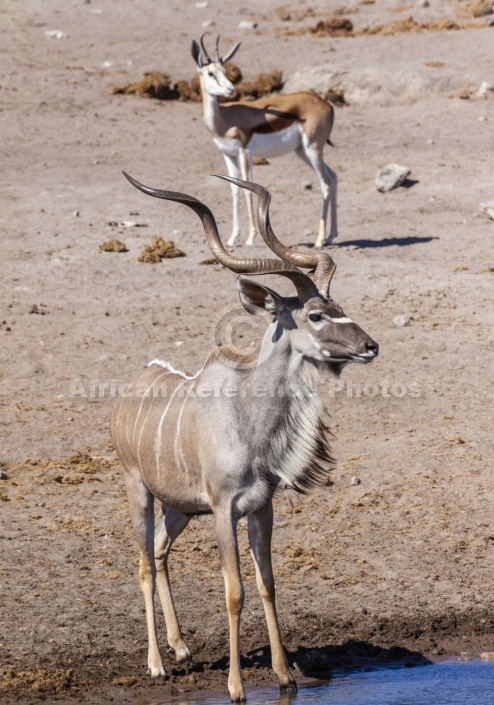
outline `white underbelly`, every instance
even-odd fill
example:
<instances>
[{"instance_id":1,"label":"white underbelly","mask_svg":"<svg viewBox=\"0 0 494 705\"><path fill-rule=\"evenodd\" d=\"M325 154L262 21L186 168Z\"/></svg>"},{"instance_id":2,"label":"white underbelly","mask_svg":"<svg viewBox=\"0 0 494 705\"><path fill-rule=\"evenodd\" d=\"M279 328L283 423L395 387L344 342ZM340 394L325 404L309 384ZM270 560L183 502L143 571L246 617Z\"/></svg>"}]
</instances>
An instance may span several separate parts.
<instances>
[{"instance_id":1,"label":"white underbelly","mask_svg":"<svg viewBox=\"0 0 494 705\"><path fill-rule=\"evenodd\" d=\"M284 155L294 151L301 143L302 130L300 124L295 122L289 127L281 131L268 133L254 133L248 145L249 150L252 155L261 157L272 158Z\"/></svg>"},{"instance_id":2,"label":"white underbelly","mask_svg":"<svg viewBox=\"0 0 494 705\"><path fill-rule=\"evenodd\" d=\"M254 133L248 144L248 149L251 155L268 158L272 158L291 153L301 144L302 138L302 129L299 123L293 123L291 126L278 132L264 133ZM218 137L213 138L216 145L223 153L233 158L237 158L241 147L241 140L222 137Z\"/></svg>"}]
</instances>

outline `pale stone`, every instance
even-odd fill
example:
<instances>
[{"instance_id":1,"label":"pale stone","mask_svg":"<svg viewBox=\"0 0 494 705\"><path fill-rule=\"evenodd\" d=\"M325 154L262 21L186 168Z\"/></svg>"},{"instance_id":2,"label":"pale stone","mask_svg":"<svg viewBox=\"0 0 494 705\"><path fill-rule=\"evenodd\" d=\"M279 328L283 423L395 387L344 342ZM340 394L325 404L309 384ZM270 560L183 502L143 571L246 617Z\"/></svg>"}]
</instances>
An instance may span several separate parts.
<instances>
[{"instance_id":1,"label":"pale stone","mask_svg":"<svg viewBox=\"0 0 494 705\"><path fill-rule=\"evenodd\" d=\"M409 175L410 175L411 171L408 167L403 166L393 163L389 163L377 173L375 179L377 190L380 192L388 192L402 185Z\"/></svg>"},{"instance_id":2,"label":"pale stone","mask_svg":"<svg viewBox=\"0 0 494 705\"><path fill-rule=\"evenodd\" d=\"M241 22L240 20L238 27L239 29L248 30L253 30L257 28L258 27L258 23L254 21L246 20L242 20Z\"/></svg>"},{"instance_id":3,"label":"pale stone","mask_svg":"<svg viewBox=\"0 0 494 705\"><path fill-rule=\"evenodd\" d=\"M403 327L410 326L410 320L408 316L404 314L403 315L399 315L394 318L393 320L393 324L397 327Z\"/></svg>"},{"instance_id":4,"label":"pale stone","mask_svg":"<svg viewBox=\"0 0 494 705\"><path fill-rule=\"evenodd\" d=\"M492 219L494 220L494 201L488 201L490 202L480 203L479 206L479 210L487 215Z\"/></svg>"}]
</instances>

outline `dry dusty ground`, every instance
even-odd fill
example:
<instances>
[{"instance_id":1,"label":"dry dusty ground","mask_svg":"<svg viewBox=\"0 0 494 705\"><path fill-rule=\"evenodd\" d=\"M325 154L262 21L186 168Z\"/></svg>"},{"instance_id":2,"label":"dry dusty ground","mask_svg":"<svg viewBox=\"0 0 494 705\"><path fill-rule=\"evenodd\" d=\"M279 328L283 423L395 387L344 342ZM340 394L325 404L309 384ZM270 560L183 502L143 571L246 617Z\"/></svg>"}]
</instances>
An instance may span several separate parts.
<instances>
[{"instance_id":1,"label":"dry dusty ground","mask_svg":"<svg viewBox=\"0 0 494 705\"><path fill-rule=\"evenodd\" d=\"M1 399L2 411L0 687L3 699L25 703L41 698L90 702L166 699L179 691L226 687L226 614L215 540L209 518L195 521L176 545L172 568L178 610L197 665L187 672L169 664L170 680L151 691L145 676L146 640L143 607L137 584L137 553L127 517L121 474L109 444L109 416L116 386L130 379L149 359L160 357L193 372L226 329L224 316L238 308L234 274L198 264L208 253L198 219L182 207L146 198L122 179L122 168L153 186L188 192L209 203L225 235L231 222L228 186L209 175L225 168L203 125L200 104L156 101L110 93L110 86L138 81L147 70L161 70L181 79L194 75L189 45L210 18L226 42L244 40L236 60L248 78L280 67L287 78L301 67L329 63L355 71L370 67L383 74L381 92L338 110L327 159L339 175L340 236L332 252L338 264L332 295L381 345L381 356L370 368L346 369L341 391L325 385L338 462L331 484L304 498L283 494L277 498L274 552L282 630L297 675L328 675L332 669L493 650L492 391L494 224L479 213L479 203L494 198L492 163L494 99L461 99L447 85L472 89L491 79L494 30L467 14L464 3L431 1L431 8L401 7L399 2L350 2L343 8L357 30L413 17L417 24L449 19L475 28L323 37L305 32L339 3L313 2L307 17L282 20L272 0L210 0L206 9L191 1L113 0L4 0L2 7L1 82ZM311 242L318 222L319 196L313 176L292 156L256 168L254 177L272 191L272 226L291 245ZM247 593L242 642L247 683L275 682L267 666L267 638L242 526L241 549ZM399 94L386 98L388 77L409 67L438 84L411 99ZM136 262L140 249L155 236L172 239L188 256L152 265ZM381 195L374 186L375 171L393 160L413 169L406 187ZM98 244L115 237L126 242L128 253L100 252ZM239 30L240 20L258 20L256 31ZM394 326L397 315L409 316L410 326ZM245 326L246 345L260 333ZM69 35L59 39L45 35L53 29ZM302 190L303 179L312 179L314 190ZM128 220L147 227L123 227Z\"/></svg>"}]
</instances>

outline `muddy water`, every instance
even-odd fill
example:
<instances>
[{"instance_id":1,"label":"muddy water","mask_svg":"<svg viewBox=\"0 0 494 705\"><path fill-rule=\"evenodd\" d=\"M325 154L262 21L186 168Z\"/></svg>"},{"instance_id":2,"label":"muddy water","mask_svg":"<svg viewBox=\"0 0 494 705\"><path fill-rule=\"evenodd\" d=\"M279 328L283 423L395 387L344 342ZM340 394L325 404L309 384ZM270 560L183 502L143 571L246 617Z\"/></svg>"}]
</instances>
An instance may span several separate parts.
<instances>
[{"instance_id":1,"label":"muddy water","mask_svg":"<svg viewBox=\"0 0 494 705\"><path fill-rule=\"evenodd\" d=\"M295 696L279 695L275 689L248 689L247 696L249 705L494 705L494 661L473 660L464 662L453 661L412 668L386 669L336 678L329 683L310 686L304 684ZM184 697L154 701L152 705L223 705L228 705L230 701L226 695L217 693L191 697Z\"/></svg>"}]
</instances>

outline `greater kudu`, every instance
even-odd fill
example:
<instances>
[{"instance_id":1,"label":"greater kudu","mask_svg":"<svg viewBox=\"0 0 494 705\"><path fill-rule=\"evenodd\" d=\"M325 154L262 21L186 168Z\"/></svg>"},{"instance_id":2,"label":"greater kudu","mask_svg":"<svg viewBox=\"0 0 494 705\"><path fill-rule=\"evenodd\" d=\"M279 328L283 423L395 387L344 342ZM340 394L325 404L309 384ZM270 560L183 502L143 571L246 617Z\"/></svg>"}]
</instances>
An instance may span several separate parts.
<instances>
[{"instance_id":1,"label":"greater kudu","mask_svg":"<svg viewBox=\"0 0 494 705\"><path fill-rule=\"evenodd\" d=\"M332 463L322 414L324 409L315 388L321 373L337 375L349 362L368 363L378 355L378 345L330 299L329 286L335 267L329 253L303 253L284 246L271 229L268 211L270 193L256 184L223 177L259 195L259 228L266 242L279 259L245 259L232 256L223 248L212 212L192 196L149 188L126 176L133 185L149 195L185 204L201 218L211 251L221 264L239 274L278 274L290 278L298 294L285 299L269 288L241 276L236 279L242 304L249 313L271 318L257 358L243 354L228 346L213 349L198 374L190 378L164 362L153 361L137 379L132 391L118 401L112 414L112 434L116 450L124 468L132 521L140 549L140 584L144 597L149 638L148 667L152 678L166 675L157 642L154 594L157 585L166 621L168 642L180 662L191 657L177 620L169 583L167 561L172 544L194 515L213 513L225 585L230 628L230 668L228 686L232 701L244 700L239 653L239 624L244 598L237 543L237 522L247 515L249 541L268 626L273 666L282 689L296 690L284 652L276 614L274 581L271 564L272 496L280 482L301 493L327 478ZM153 507L155 497L163 509L155 531ZM315 269L312 279L298 267Z\"/></svg>"}]
</instances>

